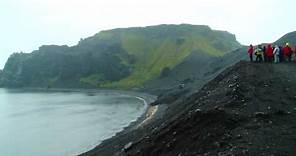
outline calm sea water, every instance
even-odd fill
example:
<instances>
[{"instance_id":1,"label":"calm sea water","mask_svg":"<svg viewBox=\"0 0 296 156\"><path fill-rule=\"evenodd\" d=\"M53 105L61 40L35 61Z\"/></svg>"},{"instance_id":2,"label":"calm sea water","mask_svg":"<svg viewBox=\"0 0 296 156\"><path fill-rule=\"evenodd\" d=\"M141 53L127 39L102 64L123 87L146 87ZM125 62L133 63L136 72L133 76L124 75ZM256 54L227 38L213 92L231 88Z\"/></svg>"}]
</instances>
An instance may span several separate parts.
<instances>
[{"instance_id":1,"label":"calm sea water","mask_svg":"<svg viewBox=\"0 0 296 156\"><path fill-rule=\"evenodd\" d=\"M76 155L91 149L103 140L112 136L116 133L120 131L132 121L136 120L145 110L144 101L134 96L115 92L98 92L94 93L72 92L46 92L22 90L12 90L0 89L0 155L7 156L65 156Z\"/></svg>"}]
</instances>

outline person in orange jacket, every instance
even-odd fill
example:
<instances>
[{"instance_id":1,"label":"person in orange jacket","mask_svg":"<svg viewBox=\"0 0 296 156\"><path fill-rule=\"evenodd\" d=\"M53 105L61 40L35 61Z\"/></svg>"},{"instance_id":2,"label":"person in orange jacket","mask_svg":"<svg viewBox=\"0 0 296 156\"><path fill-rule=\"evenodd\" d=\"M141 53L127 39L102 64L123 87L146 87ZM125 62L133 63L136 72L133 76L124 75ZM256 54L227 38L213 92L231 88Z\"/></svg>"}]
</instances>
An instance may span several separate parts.
<instances>
[{"instance_id":1,"label":"person in orange jacket","mask_svg":"<svg viewBox=\"0 0 296 156\"><path fill-rule=\"evenodd\" d=\"M254 49L252 44L251 44L248 50L248 54L250 59L250 62L253 62L253 55Z\"/></svg>"}]
</instances>

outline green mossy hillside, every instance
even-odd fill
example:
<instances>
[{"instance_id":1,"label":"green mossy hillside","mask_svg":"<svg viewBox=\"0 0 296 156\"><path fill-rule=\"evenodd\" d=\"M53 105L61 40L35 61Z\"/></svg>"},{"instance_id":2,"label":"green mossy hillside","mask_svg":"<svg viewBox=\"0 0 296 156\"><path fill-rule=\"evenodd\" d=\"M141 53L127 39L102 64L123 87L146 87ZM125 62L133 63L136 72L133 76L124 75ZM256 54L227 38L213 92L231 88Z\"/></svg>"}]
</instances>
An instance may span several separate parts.
<instances>
[{"instance_id":1,"label":"green mossy hillside","mask_svg":"<svg viewBox=\"0 0 296 156\"><path fill-rule=\"evenodd\" d=\"M144 27L124 28L102 31L89 38L83 39L74 47L49 45L51 46L42 46L37 50L29 54L19 53L13 54L8 60L1 74L0 85L6 87L89 87L128 88L139 87L143 86L146 82L159 76L163 69L172 69L182 62L193 53L201 53L215 57L222 56L241 46L236 40L234 35L224 31L211 30L208 26L180 24L182 25L163 25Z\"/></svg>"}]
</instances>

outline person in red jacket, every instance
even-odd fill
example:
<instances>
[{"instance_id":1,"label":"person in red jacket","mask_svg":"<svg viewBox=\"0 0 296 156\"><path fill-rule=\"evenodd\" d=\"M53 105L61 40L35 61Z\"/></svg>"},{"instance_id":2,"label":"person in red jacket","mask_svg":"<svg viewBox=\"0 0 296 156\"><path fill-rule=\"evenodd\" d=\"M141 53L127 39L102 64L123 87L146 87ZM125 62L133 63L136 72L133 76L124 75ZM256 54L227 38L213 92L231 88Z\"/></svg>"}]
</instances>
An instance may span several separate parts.
<instances>
[{"instance_id":1,"label":"person in red jacket","mask_svg":"<svg viewBox=\"0 0 296 156\"><path fill-rule=\"evenodd\" d=\"M292 50L290 46L289 47L289 43L286 43L286 45L283 50L284 56L286 61L290 62L291 60L292 54Z\"/></svg>"},{"instance_id":2,"label":"person in red jacket","mask_svg":"<svg viewBox=\"0 0 296 156\"><path fill-rule=\"evenodd\" d=\"M250 62L253 62L253 55L254 49L252 44L251 44L248 50L248 54L250 59Z\"/></svg>"},{"instance_id":3,"label":"person in red jacket","mask_svg":"<svg viewBox=\"0 0 296 156\"><path fill-rule=\"evenodd\" d=\"M273 60L273 49L271 44L269 44L266 50L267 59L268 60L266 61L271 63Z\"/></svg>"},{"instance_id":4,"label":"person in red jacket","mask_svg":"<svg viewBox=\"0 0 296 156\"><path fill-rule=\"evenodd\" d=\"M296 46L295 44L295 48L294 51L296 57Z\"/></svg>"}]
</instances>

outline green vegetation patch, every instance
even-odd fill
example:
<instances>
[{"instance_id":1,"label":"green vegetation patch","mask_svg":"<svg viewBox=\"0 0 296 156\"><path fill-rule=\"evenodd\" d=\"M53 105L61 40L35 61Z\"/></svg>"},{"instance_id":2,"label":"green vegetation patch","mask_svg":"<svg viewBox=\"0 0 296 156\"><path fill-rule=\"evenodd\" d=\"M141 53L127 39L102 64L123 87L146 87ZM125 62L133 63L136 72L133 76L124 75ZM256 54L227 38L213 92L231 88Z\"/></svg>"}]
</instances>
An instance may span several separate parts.
<instances>
[{"instance_id":1,"label":"green vegetation patch","mask_svg":"<svg viewBox=\"0 0 296 156\"><path fill-rule=\"evenodd\" d=\"M104 77L104 75L100 74L94 74L87 77L84 77L80 79L80 83L83 85L98 87L99 87L104 83L106 83L106 81Z\"/></svg>"}]
</instances>

